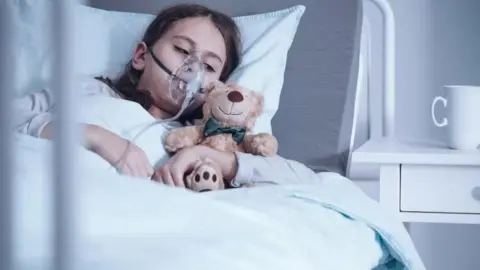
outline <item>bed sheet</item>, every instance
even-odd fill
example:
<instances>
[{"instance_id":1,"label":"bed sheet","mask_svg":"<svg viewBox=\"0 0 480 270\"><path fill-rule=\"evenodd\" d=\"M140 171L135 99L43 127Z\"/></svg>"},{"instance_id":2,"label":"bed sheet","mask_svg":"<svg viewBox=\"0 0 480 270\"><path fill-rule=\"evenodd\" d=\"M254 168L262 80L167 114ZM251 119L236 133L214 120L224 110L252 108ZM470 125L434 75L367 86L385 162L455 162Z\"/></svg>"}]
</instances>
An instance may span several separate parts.
<instances>
[{"instance_id":1,"label":"bed sheet","mask_svg":"<svg viewBox=\"0 0 480 270\"><path fill-rule=\"evenodd\" d=\"M321 184L314 186L291 185L238 189L199 194L184 190L167 187L145 180L127 177L104 171L100 173L85 168L83 163L79 163L80 169L77 173L75 218L79 235L78 262L79 269L121 270L126 269L233 269L263 270L268 269L296 269L300 270L321 269L338 270L383 269L409 269L420 270L424 268L405 230L401 224L384 212L349 180L333 173L320 173ZM51 254L48 248L51 234L51 226L48 217L51 213L50 186L50 142L18 134L16 141L16 243L19 265L24 269L47 269Z\"/></svg>"}]
</instances>

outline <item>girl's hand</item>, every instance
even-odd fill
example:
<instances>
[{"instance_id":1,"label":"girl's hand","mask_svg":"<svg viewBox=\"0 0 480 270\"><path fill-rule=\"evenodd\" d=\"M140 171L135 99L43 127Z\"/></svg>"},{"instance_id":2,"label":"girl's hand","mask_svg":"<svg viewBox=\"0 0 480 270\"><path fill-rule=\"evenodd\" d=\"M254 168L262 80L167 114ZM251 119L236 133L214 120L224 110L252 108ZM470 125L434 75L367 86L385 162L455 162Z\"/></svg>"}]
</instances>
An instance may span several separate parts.
<instances>
[{"instance_id":1,"label":"girl's hand","mask_svg":"<svg viewBox=\"0 0 480 270\"><path fill-rule=\"evenodd\" d=\"M107 161L113 166L117 168L121 173L135 177L150 178L154 172L153 168L150 164L146 155L143 150L133 143L103 128L97 126L87 125L86 130L87 148L99 155Z\"/></svg>"},{"instance_id":2,"label":"girl's hand","mask_svg":"<svg viewBox=\"0 0 480 270\"><path fill-rule=\"evenodd\" d=\"M183 149L178 152L161 167L155 170L155 173L152 178L155 181L168 185L179 187L185 187L184 179L184 175L192 170L198 161L203 157L209 158L215 162L220 168L225 179L228 181L232 180L236 174L238 167L236 157L234 153L224 152L218 151L205 146L194 146L192 147Z\"/></svg>"}]
</instances>

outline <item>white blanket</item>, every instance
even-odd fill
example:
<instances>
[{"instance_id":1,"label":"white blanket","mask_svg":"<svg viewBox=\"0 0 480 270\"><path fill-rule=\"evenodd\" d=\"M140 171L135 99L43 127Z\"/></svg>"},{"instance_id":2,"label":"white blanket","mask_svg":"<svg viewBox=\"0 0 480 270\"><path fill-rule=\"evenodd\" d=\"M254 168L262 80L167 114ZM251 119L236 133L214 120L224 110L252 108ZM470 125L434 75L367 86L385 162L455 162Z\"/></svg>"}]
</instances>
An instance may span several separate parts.
<instances>
[{"instance_id":1,"label":"white blanket","mask_svg":"<svg viewBox=\"0 0 480 270\"><path fill-rule=\"evenodd\" d=\"M381 210L376 203L363 194L352 182L336 174L328 173L319 174L321 184L314 186L274 186L197 194L185 190L170 188L148 181L119 176L110 172L96 173L81 169L77 176L77 208L72 216L76 221L79 234L78 259L79 269L123 270L174 269L178 270L245 269L251 270L280 269L316 270L404 269L420 270L424 268L402 224ZM17 242L18 260L23 269L47 269L51 253L48 247L51 231L48 217L51 207L48 188L50 184L49 169L51 165L49 157L50 142L19 135L17 139L16 185Z\"/></svg>"}]
</instances>

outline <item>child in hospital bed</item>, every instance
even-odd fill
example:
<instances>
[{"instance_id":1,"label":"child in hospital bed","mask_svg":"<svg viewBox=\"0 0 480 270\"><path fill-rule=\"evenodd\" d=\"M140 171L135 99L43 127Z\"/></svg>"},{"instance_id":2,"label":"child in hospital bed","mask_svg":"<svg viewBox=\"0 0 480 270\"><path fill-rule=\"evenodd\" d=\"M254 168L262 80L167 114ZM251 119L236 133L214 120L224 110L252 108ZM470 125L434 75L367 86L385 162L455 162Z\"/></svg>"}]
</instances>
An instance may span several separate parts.
<instances>
[{"instance_id":1,"label":"child in hospital bed","mask_svg":"<svg viewBox=\"0 0 480 270\"><path fill-rule=\"evenodd\" d=\"M137 45L124 73L113 81L107 78L92 78L81 83L77 88L84 95L104 95L109 97L126 99L138 103L156 119L168 119L179 111L181 105L168 95L169 77L152 58L152 53L166 66L171 69L178 66L190 54L195 53L203 56L206 71L205 84L218 80L225 81L240 62L240 41L239 32L233 20L228 16L200 5L188 4L174 6L160 12L147 29L141 42ZM279 157L263 157L240 153L227 153L200 146L185 149L176 154L165 164L158 168L153 168L142 149L132 143L126 156L118 163L129 143L126 139L99 126L86 124L83 129L85 138L84 147L94 152L114 166L122 173L138 177L150 177L154 180L164 184L180 187L184 187L183 176L200 157L209 157L218 163L226 180L231 182L232 186L262 182L280 183L314 183L320 181L314 172L302 164ZM47 89L16 99L16 131L43 139L52 139L53 132L50 109L54 103L51 93ZM177 124L185 124L190 120L200 118L198 113L204 100L203 94L198 94L195 103Z\"/></svg>"}]
</instances>

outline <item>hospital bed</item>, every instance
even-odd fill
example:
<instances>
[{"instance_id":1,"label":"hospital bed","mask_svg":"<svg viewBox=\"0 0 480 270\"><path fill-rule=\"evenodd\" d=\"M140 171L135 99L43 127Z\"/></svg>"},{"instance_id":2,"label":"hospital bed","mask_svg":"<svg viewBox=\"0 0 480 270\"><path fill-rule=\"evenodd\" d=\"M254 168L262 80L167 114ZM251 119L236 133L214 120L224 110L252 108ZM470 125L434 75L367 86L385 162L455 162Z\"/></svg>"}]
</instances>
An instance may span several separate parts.
<instances>
[{"instance_id":1,"label":"hospital bed","mask_svg":"<svg viewBox=\"0 0 480 270\"><path fill-rule=\"evenodd\" d=\"M128 27L149 21L145 14L177 1L108 1L91 1L92 7L81 7L61 1L45 1L40 4L52 12L53 23L45 24L43 17L30 14L40 1L5 1L12 6L2 7L3 26L15 26L21 37L21 27L36 20L51 29L53 44L45 47L45 59L53 53L53 65L44 64L40 58L37 70L28 70L36 59L27 57L31 64L11 69L2 63L2 122L1 196L2 200L0 269L11 270L15 264L22 269L48 269L52 265L57 269L259 269L425 269L402 223L364 194L350 178L350 155L355 147L373 136L393 136L394 72L391 11L386 1L354 0L330 1L306 0L300 5L294 0L269 1L237 0L194 1L218 9L238 18L244 32L250 31L254 25L265 32L251 34L250 49L263 40L258 35L270 35L266 41L273 40L288 48L258 68L274 70L275 65L283 68L276 71L281 75L262 82L273 90L266 92L267 111L259 129L274 133L279 141L281 156L302 162L318 174L318 184L271 186L197 194L111 173L100 164L94 169L77 165L87 159L95 163L99 160L75 147L75 126L70 122L75 106L75 94L71 91L56 91L57 97L66 104L59 109L58 141L50 142L11 133L11 98L17 94L7 90L14 89L23 92L33 91L31 79L23 79L42 69L47 72L37 80L49 78L53 89L70 89L75 73L86 70L115 72L117 58L107 54L104 59L96 58L106 66L88 62L86 54L72 55L68 47L74 45L70 28L85 24L78 32L92 39L82 40L76 49L90 51L101 50L98 41L126 50L119 41L129 37ZM364 7L374 4L382 9L385 23L381 28L369 23L369 16ZM2 58L20 62L13 46L3 43ZM385 37L383 53L372 53L372 36ZM247 67L233 79L246 84L252 83ZM289 34L280 27L290 27L291 45L278 33ZM28 48L37 40L31 39L19 47L26 48L23 56L28 56ZM383 115L382 121L370 121L378 109ZM253 67L260 60L250 55ZM50 66L52 71L64 76L49 76ZM9 28L3 27L1 33L6 36ZM371 74L380 68L382 76ZM383 78L381 85L371 78Z\"/></svg>"}]
</instances>

